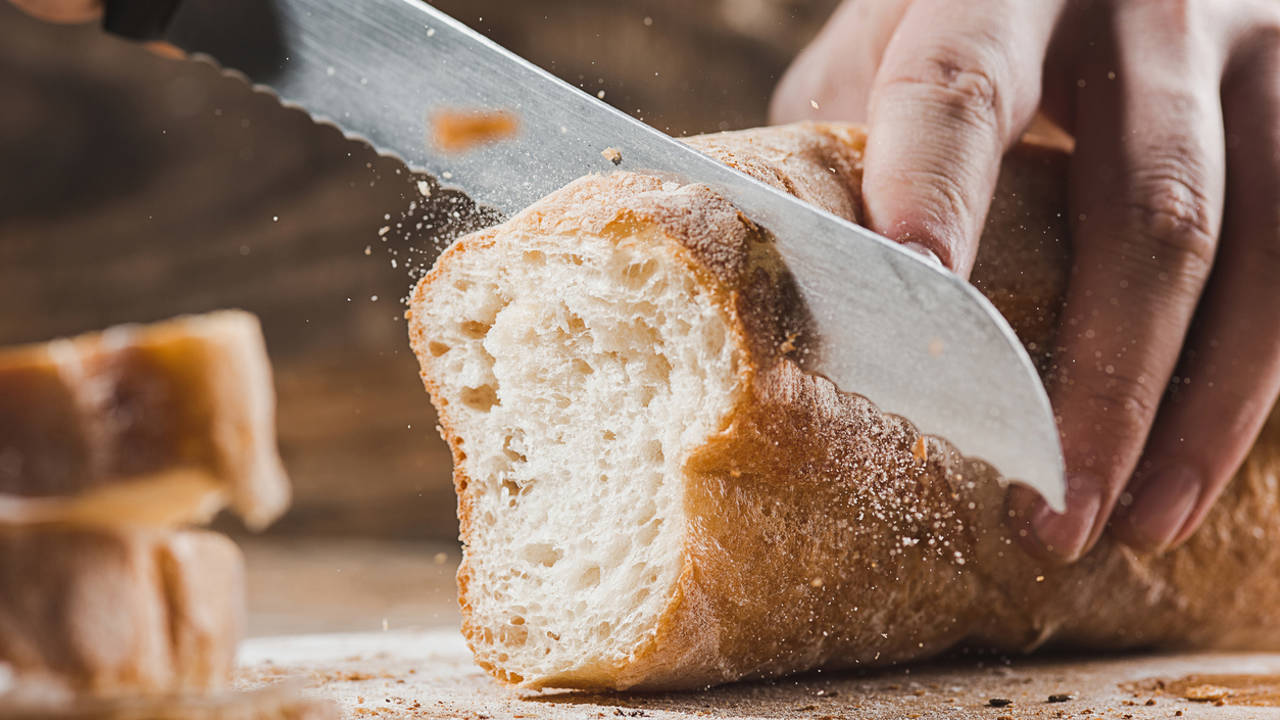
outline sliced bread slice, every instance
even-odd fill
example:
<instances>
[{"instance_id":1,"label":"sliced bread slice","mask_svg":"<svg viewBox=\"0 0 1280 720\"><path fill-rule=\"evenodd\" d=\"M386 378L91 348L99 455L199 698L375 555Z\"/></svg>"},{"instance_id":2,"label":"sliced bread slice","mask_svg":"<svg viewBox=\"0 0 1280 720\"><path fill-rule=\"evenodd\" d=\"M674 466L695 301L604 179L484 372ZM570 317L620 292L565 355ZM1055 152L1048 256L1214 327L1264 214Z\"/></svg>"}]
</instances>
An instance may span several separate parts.
<instances>
[{"instance_id":1,"label":"sliced bread slice","mask_svg":"<svg viewBox=\"0 0 1280 720\"><path fill-rule=\"evenodd\" d=\"M0 350L0 524L26 524L39 521L110 525L137 523L160 525L206 520L228 503L253 527L264 527L289 505L289 486L275 446L274 387L258 319L246 312L224 311L148 325L123 325L99 333Z\"/></svg>"}]
</instances>

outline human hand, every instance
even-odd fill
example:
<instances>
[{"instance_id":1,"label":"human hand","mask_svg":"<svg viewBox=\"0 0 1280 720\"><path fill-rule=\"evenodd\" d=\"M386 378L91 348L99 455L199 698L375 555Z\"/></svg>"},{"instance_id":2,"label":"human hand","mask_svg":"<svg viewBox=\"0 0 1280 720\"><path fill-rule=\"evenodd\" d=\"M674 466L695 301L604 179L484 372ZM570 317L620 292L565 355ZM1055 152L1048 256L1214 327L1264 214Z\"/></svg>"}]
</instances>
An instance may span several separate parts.
<instances>
[{"instance_id":1,"label":"human hand","mask_svg":"<svg viewBox=\"0 0 1280 720\"><path fill-rule=\"evenodd\" d=\"M1260 0L847 0L786 74L773 99L774 120L831 119L868 121L863 201L872 227L890 238L924 244L961 275L969 274L1004 151L1015 143L1039 109L1075 136L1070 193L1074 261L1049 389L1060 427L1068 474L1067 510L1056 515L1032 492L1015 486L1009 497L1011 515L1030 551L1070 562L1092 547L1111 518L1112 534L1139 550L1163 551L1189 537L1244 459L1280 392L1280 1Z\"/></svg>"},{"instance_id":2,"label":"human hand","mask_svg":"<svg viewBox=\"0 0 1280 720\"><path fill-rule=\"evenodd\" d=\"M103 0L11 0L18 8L33 16L47 21L73 23L90 21L99 18L102 12Z\"/></svg>"}]
</instances>

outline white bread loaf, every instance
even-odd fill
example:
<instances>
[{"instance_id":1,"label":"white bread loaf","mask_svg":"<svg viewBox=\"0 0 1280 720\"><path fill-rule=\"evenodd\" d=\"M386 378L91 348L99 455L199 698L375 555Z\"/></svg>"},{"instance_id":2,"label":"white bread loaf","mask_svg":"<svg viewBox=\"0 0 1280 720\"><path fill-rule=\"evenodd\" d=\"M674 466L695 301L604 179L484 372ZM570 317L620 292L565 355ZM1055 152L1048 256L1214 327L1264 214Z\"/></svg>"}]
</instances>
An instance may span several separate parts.
<instances>
[{"instance_id":1,"label":"white bread loaf","mask_svg":"<svg viewBox=\"0 0 1280 720\"><path fill-rule=\"evenodd\" d=\"M43 526L0 528L0 700L0 706L65 706L78 696L104 697L218 689L229 683L237 646L244 629L244 569L241 551L228 539L213 532L154 529L89 529Z\"/></svg>"},{"instance_id":2,"label":"white bread loaf","mask_svg":"<svg viewBox=\"0 0 1280 720\"><path fill-rule=\"evenodd\" d=\"M741 678L923 658L961 644L1016 652L1049 644L1094 648L1280 648L1280 490L1277 485L1280 422L1273 416L1239 474L1202 528L1186 545L1161 557L1141 556L1106 539L1074 567L1044 567L1017 548L1005 524L1004 492L991 468L965 459L941 440L920 437L910 424L805 372L804 310L766 234L723 199L706 189L623 172L580 179L496 227L466 236L444 253L410 300L410 335L445 438L453 449L464 555L458 575L465 633L478 663L503 681L532 687L692 688ZM1055 330L1070 258L1065 223L1065 154L1025 145L1007 159L973 278L1015 327L1042 368ZM862 132L857 127L800 125L694 138L689 142L725 162L855 222L860 218Z\"/></svg>"},{"instance_id":3,"label":"white bread loaf","mask_svg":"<svg viewBox=\"0 0 1280 720\"><path fill-rule=\"evenodd\" d=\"M289 487L276 450L273 390L269 363L257 318L245 312L224 311L148 325L117 326L103 332L0 351L0 524L26 524L40 520L109 525L132 524L168 525L208 519L228 503L253 527L263 527L278 516L289 503ZM39 500L17 503L15 497Z\"/></svg>"}]
</instances>

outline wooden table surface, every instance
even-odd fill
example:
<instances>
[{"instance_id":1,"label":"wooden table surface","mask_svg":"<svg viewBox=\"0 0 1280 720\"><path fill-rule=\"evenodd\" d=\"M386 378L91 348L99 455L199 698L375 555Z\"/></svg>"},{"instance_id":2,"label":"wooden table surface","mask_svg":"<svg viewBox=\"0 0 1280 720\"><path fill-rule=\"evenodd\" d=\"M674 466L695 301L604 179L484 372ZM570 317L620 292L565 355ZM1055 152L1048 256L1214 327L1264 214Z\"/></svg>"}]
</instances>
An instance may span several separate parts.
<instances>
[{"instance_id":1,"label":"wooden table surface","mask_svg":"<svg viewBox=\"0 0 1280 720\"><path fill-rule=\"evenodd\" d=\"M1280 696L1280 654L1219 654L1022 657L961 655L937 662L866 672L819 673L767 682L741 683L699 692L637 695L633 694L516 691L500 685L474 665L458 631L453 575L459 557L455 545L447 543L258 538L244 543L249 569L251 637L242 648L238 685L246 690L286 682L303 685L305 694L336 699L348 717L497 719L506 718L596 719L618 717L821 720L844 718L998 719L1037 718L1140 720L1151 718L1280 718L1280 707L1239 705L1264 690L1270 703ZM1236 683L1223 705L1186 699L1187 687ZM992 698L1011 700L1010 706L992 707ZM1070 695L1064 702L1048 702L1049 695ZM1202 676L1224 675L1245 675L1247 680Z\"/></svg>"}]
</instances>

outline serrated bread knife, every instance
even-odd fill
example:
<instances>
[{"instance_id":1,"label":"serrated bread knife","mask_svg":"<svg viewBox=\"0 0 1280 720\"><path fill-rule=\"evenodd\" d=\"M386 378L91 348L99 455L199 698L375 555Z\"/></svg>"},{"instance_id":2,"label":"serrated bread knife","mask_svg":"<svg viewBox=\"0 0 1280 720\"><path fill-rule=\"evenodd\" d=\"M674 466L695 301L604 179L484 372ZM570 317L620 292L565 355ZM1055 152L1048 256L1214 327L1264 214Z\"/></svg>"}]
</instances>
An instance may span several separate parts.
<instances>
[{"instance_id":1,"label":"serrated bread knife","mask_svg":"<svg viewBox=\"0 0 1280 720\"><path fill-rule=\"evenodd\" d=\"M531 64L420 0L117 0L107 4L106 26L123 34L156 36L190 53L207 56L276 94L284 104L295 106L423 172L508 216L583 174L614 170L601 151L616 147L625 170L653 172L712 187L772 234L807 303L823 343L813 367L844 389L865 395L883 410L906 417L923 432L948 439L968 456L986 460L1007 478L1037 489L1056 510L1065 505L1064 462L1050 402L1028 355L1004 319L972 285L881 236L812 207L714 161ZM512 136L462 153L445 153L428 141L429 119L434 112L476 108L503 109L519 118Z\"/></svg>"}]
</instances>

